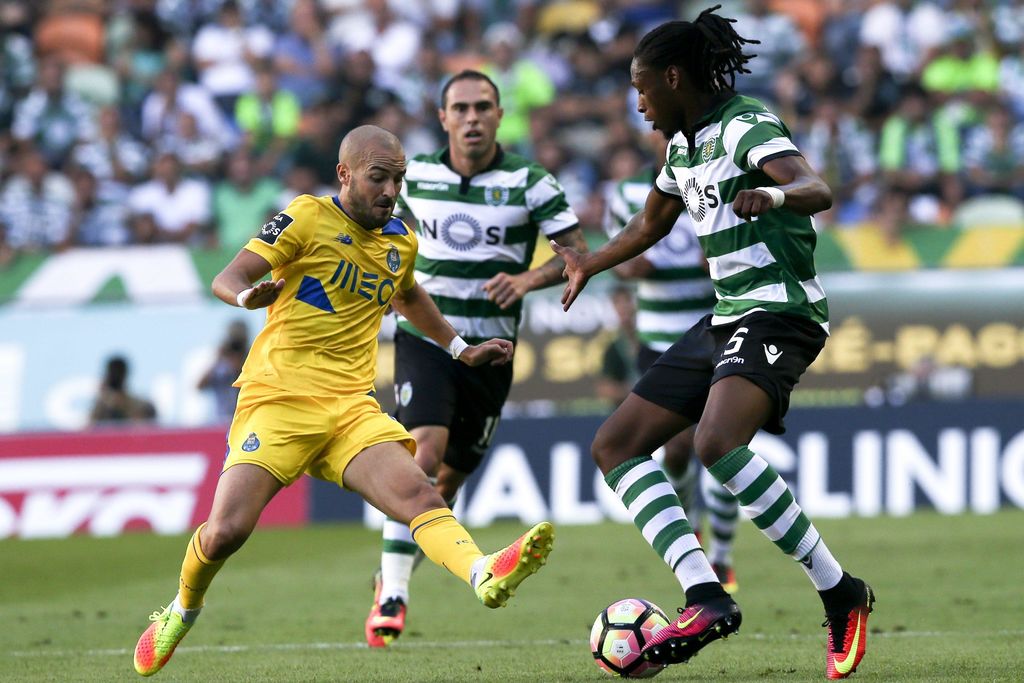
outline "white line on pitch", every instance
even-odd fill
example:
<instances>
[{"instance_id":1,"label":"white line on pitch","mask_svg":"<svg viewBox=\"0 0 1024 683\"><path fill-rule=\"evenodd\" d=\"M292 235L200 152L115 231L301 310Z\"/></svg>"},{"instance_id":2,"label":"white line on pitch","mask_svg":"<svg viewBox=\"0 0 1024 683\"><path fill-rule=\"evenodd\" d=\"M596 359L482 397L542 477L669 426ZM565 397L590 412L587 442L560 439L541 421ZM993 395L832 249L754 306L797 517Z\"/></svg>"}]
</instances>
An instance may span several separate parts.
<instances>
[{"instance_id":1,"label":"white line on pitch","mask_svg":"<svg viewBox=\"0 0 1024 683\"><path fill-rule=\"evenodd\" d=\"M225 653L272 650L281 651L324 650L346 650L369 649L365 642L315 642L311 643L287 643L251 645L185 646L177 648L177 652L204 652ZM443 648L462 648L536 646L583 646L589 641L578 639L540 639L536 640L483 640L461 641L405 641L393 647L400 649ZM871 638L934 638L938 637L981 638L1007 636L1024 636L1024 630L1005 629L986 632L901 631L871 633ZM35 657L40 656L53 657L76 656L127 656L134 650L126 648L111 649L10 651L5 654L14 657ZM758 633L740 635L743 639L766 640L818 640L822 636L806 634L775 635Z\"/></svg>"}]
</instances>

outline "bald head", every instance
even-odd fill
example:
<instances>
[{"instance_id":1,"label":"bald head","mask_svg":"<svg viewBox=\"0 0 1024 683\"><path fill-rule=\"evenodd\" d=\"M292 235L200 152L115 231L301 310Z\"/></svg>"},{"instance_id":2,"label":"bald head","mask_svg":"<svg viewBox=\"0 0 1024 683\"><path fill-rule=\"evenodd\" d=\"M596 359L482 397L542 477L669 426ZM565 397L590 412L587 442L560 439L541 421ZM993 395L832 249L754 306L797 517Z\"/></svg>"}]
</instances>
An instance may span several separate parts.
<instances>
[{"instance_id":1,"label":"bald head","mask_svg":"<svg viewBox=\"0 0 1024 683\"><path fill-rule=\"evenodd\" d=\"M338 154L339 163L355 167L365 162L367 157L375 154L396 155L404 158L404 150L398 138L389 131L374 125L364 125L355 128L345 135L340 144Z\"/></svg>"},{"instance_id":2,"label":"bald head","mask_svg":"<svg viewBox=\"0 0 1024 683\"><path fill-rule=\"evenodd\" d=\"M348 214L364 227L374 229L382 226L389 221L404 178L406 167L404 150L397 137L385 129L371 125L356 127L344 137L339 148L338 178L341 184L339 198Z\"/></svg>"}]
</instances>

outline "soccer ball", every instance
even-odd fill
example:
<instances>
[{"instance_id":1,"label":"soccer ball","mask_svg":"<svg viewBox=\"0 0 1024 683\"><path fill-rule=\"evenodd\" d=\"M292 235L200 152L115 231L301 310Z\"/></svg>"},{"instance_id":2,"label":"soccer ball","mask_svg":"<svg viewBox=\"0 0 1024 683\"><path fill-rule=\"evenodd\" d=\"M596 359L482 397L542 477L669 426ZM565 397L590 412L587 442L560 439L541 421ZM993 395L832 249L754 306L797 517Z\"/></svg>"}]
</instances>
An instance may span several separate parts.
<instances>
[{"instance_id":1,"label":"soccer ball","mask_svg":"<svg viewBox=\"0 0 1024 683\"><path fill-rule=\"evenodd\" d=\"M660 630L669 625L669 620L663 611L651 602L637 598L628 598L614 602L599 614L592 628L590 642L592 654L598 667L611 675L635 678L654 676L663 669L664 665L650 663L639 657L643 647Z\"/></svg>"}]
</instances>

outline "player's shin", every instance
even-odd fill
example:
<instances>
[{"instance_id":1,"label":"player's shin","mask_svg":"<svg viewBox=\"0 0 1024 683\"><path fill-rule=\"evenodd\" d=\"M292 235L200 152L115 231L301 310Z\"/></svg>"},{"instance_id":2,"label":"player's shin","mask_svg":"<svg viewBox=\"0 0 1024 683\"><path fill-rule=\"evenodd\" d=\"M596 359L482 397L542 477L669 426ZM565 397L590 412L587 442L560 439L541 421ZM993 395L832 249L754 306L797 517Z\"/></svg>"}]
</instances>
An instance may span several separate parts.
<instances>
[{"instance_id":1,"label":"player's shin","mask_svg":"<svg viewBox=\"0 0 1024 683\"><path fill-rule=\"evenodd\" d=\"M744 445L729 452L709 468L709 472L738 500L742 510L778 548L801 564L817 590L821 591L836 586L842 577L842 569L794 498L787 484L767 462Z\"/></svg>"},{"instance_id":2,"label":"player's shin","mask_svg":"<svg viewBox=\"0 0 1024 683\"><path fill-rule=\"evenodd\" d=\"M438 508L418 515L409 525L411 536L429 559L448 570L471 585L471 570L474 563L483 555L466 529L457 521L449 508Z\"/></svg>"},{"instance_id":3,"label":"player's shin","mask_svg":"<svg viewBox=\"0 0 1024 683\"><path fill-rule=\"evenodd\" d=\"M700 484L710 527L709 559L713 564L732 565L731 553L739 517L739 508L736 500L714 477L704 470L701 476Z\"/></svg>"},{"instance_id":4,"label":"player's shin","mask_svg":"<svg viewBox=\"0 0 1024 683\"><path fill-rule=\"evenodd\" d=\"M397 598L408 604L409 598L409 583L414 568L419 546L414 542L408 526L387 518L383 526L383 541L381 557L381 584L380 599Z\"/></svg>"},{"instance_id":5,"label":"player's shin","mask_svg":"<svg viewBox=\"0 0 1024 683\"><path fill-rule=\"evenodd\" d=\"M184 610L192 610L201 608L204 603L204 596L214 577L223 565L226 560L212 561L206 556L201 547L201 533L206 524L204 523L195 531L187 546L181 569L177 602Z\"/></svg>"},{"instance_id":6,"label":"player's shin","mask_svg":"<svg viewBox=\"0 0 1024 683\"><path fill-rule=\"evenodd\" d=\"M688 603L705 597L705 588L716 594L722 592L717 579L695 536L677 496L660 467L649 457L638 457L624 462L614 468L605 476L605 480L623 502L645 539L672 570L687 594Z\"/></svg>"}]
</instances>

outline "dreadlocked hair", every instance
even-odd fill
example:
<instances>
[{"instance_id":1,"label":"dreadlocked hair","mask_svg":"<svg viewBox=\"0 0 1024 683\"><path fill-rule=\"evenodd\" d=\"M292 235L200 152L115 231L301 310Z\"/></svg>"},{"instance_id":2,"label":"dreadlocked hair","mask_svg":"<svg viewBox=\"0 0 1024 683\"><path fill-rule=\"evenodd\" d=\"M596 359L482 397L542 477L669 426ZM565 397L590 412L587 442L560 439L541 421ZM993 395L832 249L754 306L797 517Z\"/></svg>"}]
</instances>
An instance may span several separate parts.
<instances>
[{"instance_id":1,"label":"dreadlocked hair","mask_svg":"<svg viewBox=\"0 0 1024 683\"><path fill-rule=\"evenodd\" d=\"M705 92L715 93L734 89L736 73L751 73L745 66L756 55L743 53L743 46L747 44L760 44L759 40L747 39L739 36L732 26L735 20L714 14L722 5L716 5L701 12L693 22L671 21L663 24L648 32L639 42L634 52L634 58L646 65L664 69L671 65L679 66L686 71L695 87Z\"/></svg>"}]
</instances>

